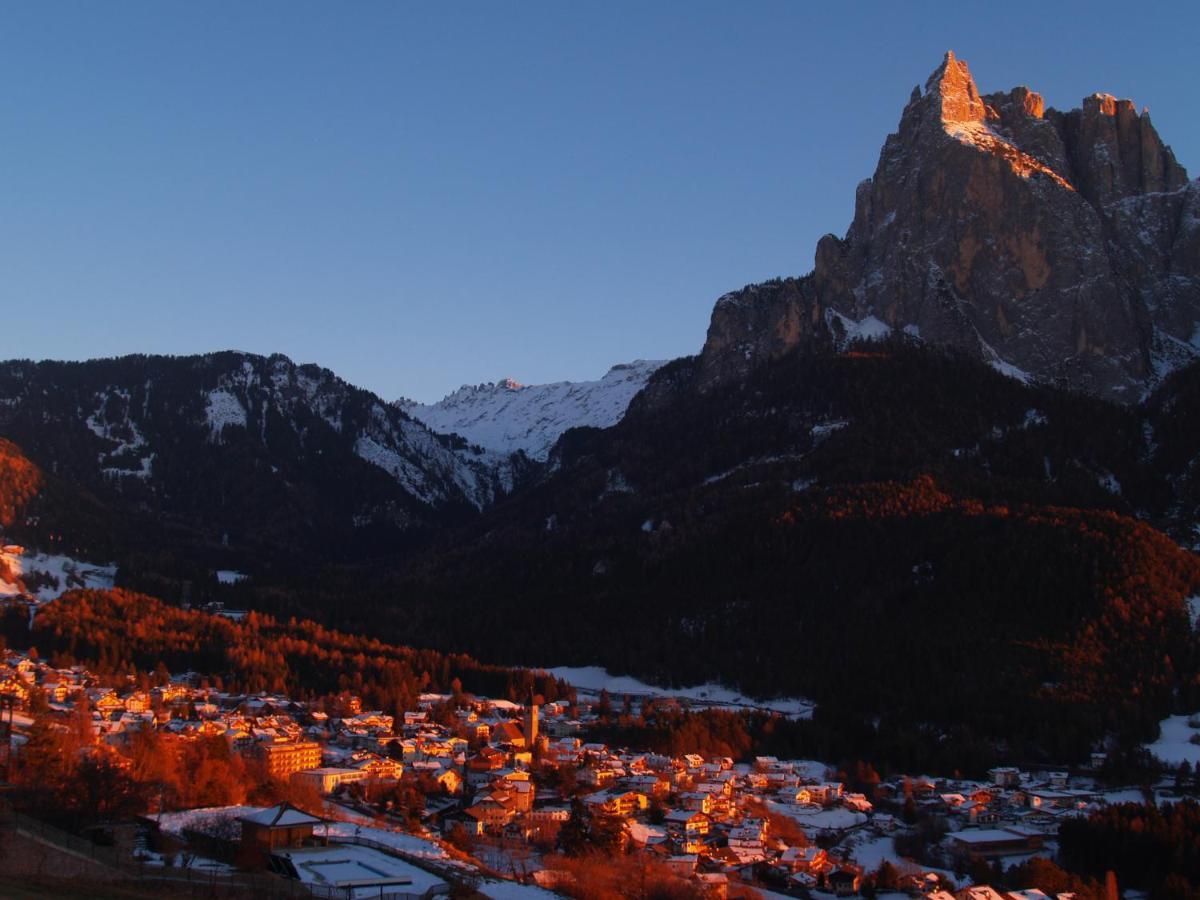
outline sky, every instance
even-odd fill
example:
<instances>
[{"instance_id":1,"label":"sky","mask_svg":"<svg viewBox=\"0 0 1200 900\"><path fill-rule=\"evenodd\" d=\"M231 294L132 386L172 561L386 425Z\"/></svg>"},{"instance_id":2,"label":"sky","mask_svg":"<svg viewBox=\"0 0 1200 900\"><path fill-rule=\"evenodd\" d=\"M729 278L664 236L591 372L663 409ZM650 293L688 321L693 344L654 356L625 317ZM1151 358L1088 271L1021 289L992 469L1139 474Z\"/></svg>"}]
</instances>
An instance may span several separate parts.
<instances>
[{"instance_id":1,"label":"sky","mask_svg":"<svg viewBox=\"0 0 1200 900\"><path fill-rule=\"evenodd\" d=\"M914 85L923 82L949 48L968 63L983 93L1026 83L1059 109L1101 90L1148 105L1158 130L1194 176L1199 173L1200 3L1158 3L1146 17L1133 4L971 4L707 2L404 3L206 2L0 2L0 358L80 359L138 352L180 354L237 349L318 363L381 395L431 401L458 387L510 376L527 383L600 377L614 362L692 354L702 345L714 299L747 283L810 271L817 238L848 227L856 182L868 176Z\"/></svg>"}]
</instances>

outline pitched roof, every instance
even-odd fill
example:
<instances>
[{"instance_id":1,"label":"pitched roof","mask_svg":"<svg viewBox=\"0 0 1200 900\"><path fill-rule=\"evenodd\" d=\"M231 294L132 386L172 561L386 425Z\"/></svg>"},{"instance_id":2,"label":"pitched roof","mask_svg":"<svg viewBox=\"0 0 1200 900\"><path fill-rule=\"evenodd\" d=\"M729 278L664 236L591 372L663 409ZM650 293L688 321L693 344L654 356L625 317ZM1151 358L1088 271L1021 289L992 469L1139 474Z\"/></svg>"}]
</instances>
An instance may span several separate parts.
<instances>
[{"instance_id":1,"label":"pitched roof","mask_svg":"<svg viewBox=\"0 0 1200 900\"><path fill-rule=\"evenodd\" d=\"M287 803L283 803L239 818L240 821L270 827L291 827L309 824L315 825L321 823L322 819L310 815Z\"/></svg>"}]
</instances>

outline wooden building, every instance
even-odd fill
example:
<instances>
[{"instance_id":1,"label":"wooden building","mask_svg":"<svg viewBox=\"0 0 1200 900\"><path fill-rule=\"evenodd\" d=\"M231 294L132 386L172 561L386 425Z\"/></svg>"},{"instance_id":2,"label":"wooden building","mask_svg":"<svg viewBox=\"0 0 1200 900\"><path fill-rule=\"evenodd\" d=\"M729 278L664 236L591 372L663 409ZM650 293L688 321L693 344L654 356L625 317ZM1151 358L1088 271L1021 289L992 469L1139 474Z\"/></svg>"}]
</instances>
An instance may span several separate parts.
<instances>
[{"instance_id":1,"label":"wooden building","mask_svg":"<svg viewBox=\"0 0 1200 900\"><path fill-rule=\"evenodd\" d=\"M244 846L254 846L269 850L281 847L297 847L313 838L314 827L323 820L310 815L286 802L239 818L242 828L242 842Z\"/></svg>"}]
</instances>

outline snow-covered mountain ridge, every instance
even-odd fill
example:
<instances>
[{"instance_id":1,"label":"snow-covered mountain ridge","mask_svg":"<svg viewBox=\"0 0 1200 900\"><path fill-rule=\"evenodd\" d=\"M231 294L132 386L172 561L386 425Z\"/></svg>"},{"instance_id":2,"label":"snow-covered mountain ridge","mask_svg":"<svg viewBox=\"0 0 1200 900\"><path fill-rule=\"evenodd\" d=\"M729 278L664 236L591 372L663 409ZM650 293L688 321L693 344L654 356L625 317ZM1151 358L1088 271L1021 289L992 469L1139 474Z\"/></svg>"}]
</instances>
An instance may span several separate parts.
<instances>
[{"instance_id":1,"label":"snow-covered mountain ridge","mask_svg":"<svg viewBox=\"0 0 1200 900\"><path fill-rule=\"evenodd\" d=\"M138 356L73 363L14 361L0 363L0 431L49 475L78 486L101 508L90 518L72 510L81 503L50 490L45 501L53 510L36 535L17 536L34 546L67 528L50 529L50 521L71 520L72 540L86 524L89 536L80 543L104 558L119 520L129 526L128 539L153 543L163 537L143 522L146 516L165 517L185 531L185 542L214 553L208 567L238 569L265 558L322 553L347 558L389 551L403 535L419 533L473 515L512 488L514 473L509 457L479 450L458 439L435 433L388 402L314 365L298 365L281 355L267 357L231 351L188 357Z\"/></svg>"},{"instance_id":2,"label":"snow-covered mountain ridge","mask_svg":"<svg viewBox=\"0 0 1200 900\"><path fill-rule=\"evenodd\" d=\"M614 365L601 379L577 382L564 381L538 385L524 385L507 378L497 382L463 387L434 404L421 404L404 398L395 403L398 407L436 432L457 434L487 450L507 455L522 450L532 459L545 460L560 435L570 428L580 426L609 427L621 419L633 398L665 361L637 360L630 363Z\"/></svg>"},{"instance_id":3,"label":"snow-covered mountain ridge","mask_svg":"<svg viewBox=\"0 0 1200 900\"><path fill-rule=\"evenodd\" d=\"M188 358L138 357L73 364L11 362L0 365L0 422L19 432L22 414L71 429L85 424L101 473L118 482L130 477L153 483L166 448L183 440L196 447L248 442L269 454L277 451L289 461L317 449L322 439L345 445L355 456L387 472L405 492L429 507L464 502L479 508L490 502L506 480L493 461L456 447L380 399L315 366L299 366L280 354L270 357L228 352ZM51 390L59 400L57 405L36 395L39 390Z\"/></svg>"}]
</instances>

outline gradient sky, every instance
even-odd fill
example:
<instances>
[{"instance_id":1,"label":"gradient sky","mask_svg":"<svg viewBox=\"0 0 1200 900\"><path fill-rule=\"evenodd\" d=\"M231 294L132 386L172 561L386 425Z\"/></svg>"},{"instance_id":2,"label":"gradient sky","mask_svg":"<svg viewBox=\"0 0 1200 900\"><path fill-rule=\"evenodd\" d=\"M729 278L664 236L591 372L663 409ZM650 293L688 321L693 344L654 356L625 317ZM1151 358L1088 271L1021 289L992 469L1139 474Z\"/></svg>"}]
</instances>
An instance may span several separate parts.
<instances>
[{"instance_id":1,"label":"gradient sky","mask_svg":"<svg viewBox=\"0 0 1200 900\"><path fill-rule=\"evenodd\" d=\"M1199 174L1200 3L1078 4L729 3L551 3L53 2L0 2L0 357L81 358L138 352L187 353L234 348L319 363L384 396L433 400L460 385L511 376L526 382L599 377L613 362L691 354L701 346L714 298L746 283L810 270L817 237L849 225L855 183L872 173L884 135L894 129L910 92L951 49L968 62L984 93L1027 83L1054 106L1069 107L1096 90L1148 104L1160 132L1192 174Z\"/></svg>"}]
</instances>

